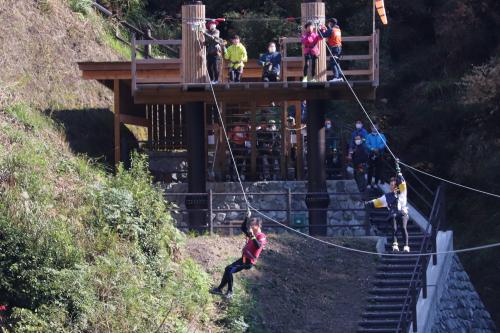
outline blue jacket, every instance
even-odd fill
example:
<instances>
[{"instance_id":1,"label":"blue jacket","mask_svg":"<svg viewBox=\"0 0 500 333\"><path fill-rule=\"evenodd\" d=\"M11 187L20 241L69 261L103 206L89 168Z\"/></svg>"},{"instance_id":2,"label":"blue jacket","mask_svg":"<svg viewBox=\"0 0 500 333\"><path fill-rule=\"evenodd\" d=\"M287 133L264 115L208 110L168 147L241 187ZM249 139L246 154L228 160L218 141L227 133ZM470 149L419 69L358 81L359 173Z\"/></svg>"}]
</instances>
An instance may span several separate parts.
<instances>
[{"instance_id":1,"label":"blue jacket","mask_svg":"<svg viewBox=\"0 0 500 333\"><path fill-rule=\"evenodd\" d=\"M356 146L354 140L355 142L355 137L359 135L362 139L364 141L365 141L367 136L368 136L368 132L364 128L358 129L356 129L352 132L351 137L350 145L349 146L352 151Z\"/></svg>"},{"instance_id":2,"label":"blue jacket","mask_svg":"<svg viewBox=\"0 0 500 333\"><path fill-rule=\"evenodd\" d=\"M372 151L376 149L377 149L382 153L385 149L386 138L385 138L384 134L380 133L380 135L371 133L367 135L366 140L366 144L369 150Z\"/></svg>"},{"instance_id":3,"label":"blue jacket","mask_svg":"<svg viewBox=\"0 0 500 333\"><path fill-rule=\"evenodd\" d=\"M271 63L272 65L272 71L276 73L280 73L281 58L281 54L278 52L275 52L271 53L265 53L260 56L259 61L258 61L261 66L263 66L267 63Z\"/></svg>"}]
</instances>

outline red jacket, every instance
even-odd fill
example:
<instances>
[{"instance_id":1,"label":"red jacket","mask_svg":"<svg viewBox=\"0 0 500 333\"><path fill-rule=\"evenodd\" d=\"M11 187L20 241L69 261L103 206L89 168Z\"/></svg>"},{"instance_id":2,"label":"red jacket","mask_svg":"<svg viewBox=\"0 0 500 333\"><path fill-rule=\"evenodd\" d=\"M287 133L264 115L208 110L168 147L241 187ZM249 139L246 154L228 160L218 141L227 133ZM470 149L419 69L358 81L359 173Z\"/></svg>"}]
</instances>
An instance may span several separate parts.
<instances>
[{"instance_id":1,"label":"red jacket","mask_svg":"<svg viewBox=\"0 0 500 333\"><path fill-rule=\"evenodd\" d=\"M319 52L318 42L323 39L322 38L317 32L308 33L306 32L301 38L301 43L302 41L304 51L304 55L308 55L309 54L313 55L318 56L320 51Z\"/></svg>"},{"instance_id":2,"label":"red jacket","mask_svg":"<svg viewBox=\"0 0 500 333\"><path fill-rule=\"evenodd\" d=\"M255 234L255 238L257 242L260 246L259 247L257 246L255 241L251 238L246 238L248 239L246 244L242 252L243 260L249 260L254 265L256 261L260 255L264 247L267 243L266 235L263 232Z\"/></svg>"}]
</instances>

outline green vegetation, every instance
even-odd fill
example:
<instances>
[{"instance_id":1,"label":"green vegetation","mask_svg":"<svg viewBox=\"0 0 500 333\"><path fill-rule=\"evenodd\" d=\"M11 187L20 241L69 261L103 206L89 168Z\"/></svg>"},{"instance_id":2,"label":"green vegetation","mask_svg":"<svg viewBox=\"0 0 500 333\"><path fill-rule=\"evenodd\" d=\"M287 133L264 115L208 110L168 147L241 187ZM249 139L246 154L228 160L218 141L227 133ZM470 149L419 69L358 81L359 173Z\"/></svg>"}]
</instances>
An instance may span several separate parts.
<instances>
[{"instance_id":1,"label":"green vegetation","mask_svg":"<svg viewBox=\"0 0 500 333\"><path fill-rule=\"evenodd\" d=\"M7 331L24 332L132 332L150 332L158 330L168 332L187 332L189 327L207 322L213 306L208 290L208 277L190 260L177 258L183 236L174 226L169 215L160 189L152 185L145 158L135 153L130 171L119 169L115 176L107 174L86 158L73 156L69 151L60 133L50 119L24 105L17 104L6 109L0 115L0 140L3 148L0 154L0 262L0 304L8 304L13 310L7 326Z\"/></svg>"}]
</instances>

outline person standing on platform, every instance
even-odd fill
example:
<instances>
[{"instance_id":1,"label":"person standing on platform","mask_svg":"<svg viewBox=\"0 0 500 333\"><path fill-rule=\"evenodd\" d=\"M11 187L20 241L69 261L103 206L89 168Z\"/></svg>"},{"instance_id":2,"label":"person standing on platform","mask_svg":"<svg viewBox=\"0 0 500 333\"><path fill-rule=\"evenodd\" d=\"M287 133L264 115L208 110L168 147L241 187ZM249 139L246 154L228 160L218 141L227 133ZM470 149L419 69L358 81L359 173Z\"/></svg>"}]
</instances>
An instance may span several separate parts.
<instances>
[{"instance_id":1,"label":"person standing on platform","mask_svg":"<svg viewBox=\"0 0 500 333\"><path fill-rule=\"evenodd\" d=\"M210 79L212 83L216 84L219 80L220 68L221 62L222 48L225 44L225 41L220 38L220 32L217 28L217 25L225 19L218 19L210 21L206 24L207 31L204 32L205 38L204 43L206 47L207 67L209 74Z\"/></svg>"},{"instance_id":2,"label":"person standing on platform","mask_svg":"<svg viewBox=\"0 0 500 333\"><path fill-rule=\"evenodd\" d=\"M301 37L301 40L303 47L304 60L303 78L302 82L308 82L308 77L309 63L311 67L311 82L316 82L316 65L318 57L320 52L318 44L322 38L315 29L313 22L308 22L304 26L305 30Z\"/></svg>"},{"instance_id":3,"label":"person standing on platform","mask_svg":"<svg viewBox=\"0 0 500 333\"><path fill-rule=\"evenodd\" d=\"M245 46L241 43L238 35L236 35L231 39L232 45L225 49L225 59L230 62L229 67L229 80L232 82L241 82L241 78L244 68L244 64L248 61L247 52Z\"/></svg>"},{"instance_id":4,"label":"person standing on platform","mask_svg":"<svg viewBox=\"0 0 500 333\"><path fill-rule=\"evenodd\" d=\"M370 159L368 165L368 186L375 188L380 181L382 176L383 161L386 144L386 139L384 135L378 129L378 124L373 124L371 133L366 137L366 144L369 150L370 154ZM375 182L372 184L373 177L375 178Z\"/></svg>"},{"instance_id":5,"label":"person standing on platform","mask_svg":"<svg viewBox=\"0 0 500 333\"><path fill-rule=\"evenodd\" d=\"M338 64L342 50L342 42L341 31L338 25L337 19L333 18L328 20L328 26L326 31L322 36L327 39L327 46L329 50L328 54L330 54L330 68L333 74L332 82L337 81L342 81L340 68Z\"/></svg>"},{"instance_id":6,"label":"person standing on platform","mask_svg":"<svg viewBox=\"0 0 500 333\"><path fill-rule=\"evenodd\" d=\"M261 55L259 59L259 63L263 69L262 80L265 82L275 82L279 80L280 73L281 67L281 53L277 52L275 42L268 43L268 52Z\"/></svg>"}]
</instances>

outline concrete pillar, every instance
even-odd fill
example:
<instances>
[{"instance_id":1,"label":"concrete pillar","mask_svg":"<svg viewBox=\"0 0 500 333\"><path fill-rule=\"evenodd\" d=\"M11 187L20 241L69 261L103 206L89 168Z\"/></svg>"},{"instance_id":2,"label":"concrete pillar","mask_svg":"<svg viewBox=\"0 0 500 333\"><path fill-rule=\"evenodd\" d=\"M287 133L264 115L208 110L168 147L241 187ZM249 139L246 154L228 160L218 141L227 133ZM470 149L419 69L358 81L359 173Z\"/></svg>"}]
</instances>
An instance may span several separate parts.
<instances>
[{"instance_id":1,"label":"concrete pillar","mask_svg":"<svg viewBox=\"0 0 500 333\"><path fill-rule=\"evenodd\" d=\"M201 1L192 1L194 3L182 6L182 83L202 83L207 82L205 55L205 48L200 46L198 39L200 32L193 28L197 25L205 25L205 7ZM206 167L205 134L204 102L193 102L183 105L186 117L187 133L188 167L188 193L206 193ZM192 230L202 231L201 227L207 225L206 212L198 210L207 208L207 196L189 195L186 198L186 207L193 210L189 212L189 228Z\"/></svg>"},{"instance_id":2,"label":"concrete pillar","mask_svg":"<svg viewBox=\"0 0 500 333\"><path fill-rule=\"evenodd\" d=\"M311 235L319 235L323 236L327 235L327 210L318 210L328 208L330 199L327 193L325 162L325 136L324 119L326 108L326 100L308 100L307 103L308 110L307 115L307 142L308 190L309 194L306 197L306 204L309 209L309 231Z\"/></svg>"},{"instance_id":3,"label":"concrete pillar","mask_svg":"<svg viewBox=\"0 0 500 333\"><path fill-rule=\"evenodd\" d=\"M309 21L315 24L319 22L321 25L325 24L325 5L322 0L310 1L304 1L301 5L301 16L302 28ZM327 69L327 53L326 49L325 42L321 41L319 44L320 54L317 63L317 81L327 81L327 74L326 76Z\"/></svg>"}]
</instances>

